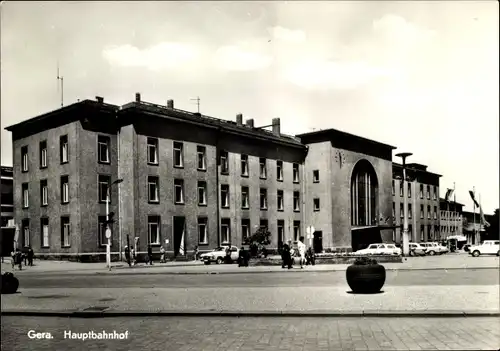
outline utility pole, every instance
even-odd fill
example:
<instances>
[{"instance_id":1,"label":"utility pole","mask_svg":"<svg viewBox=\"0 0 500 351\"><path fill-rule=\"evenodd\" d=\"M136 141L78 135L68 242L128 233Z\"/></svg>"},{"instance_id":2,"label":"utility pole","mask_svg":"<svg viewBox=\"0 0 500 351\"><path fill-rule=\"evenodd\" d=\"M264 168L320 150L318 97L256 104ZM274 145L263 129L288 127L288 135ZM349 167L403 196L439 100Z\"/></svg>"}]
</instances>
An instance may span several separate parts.
<instances>
[{"instance_id":1,"label":"utility pole","mask_svg":"<svg viewBox=\"0 0 500 351\"><path fill-rule=\"evenodd\" d=\"M189 99L192 101L196 101L197 107L197 113L200 113L200 100L199 95L197 98Z\"/></svg>"},{"instance_id":2,"label":"utility pole","mask_svg":"<svg viewBox=\"0 0 500 351\"><path fill-rule=\"evenodd\" d=\"M412 156L412 153L399 153L395 155L402 158L402 162L403 180L402 178L403 185L404 213L403 236L403 256L407 257L409 254L409 248L408 225L408 200L407 195L406 174L406 161L407 157Z\"/></svg>"},{"instance_id":3,"label":"utility pole","mask_svg":"<svg viewBox=\"0 0 500 351\"><path fill-rule=\"evenodd\" d=\"M60 80L61 86L60 85L61 93L61 107L63 107L64 97L64 85L63 76L60 76L59 71L59 61L57 64L57 77L58 83Z\"/></svg>"}]
</instances>

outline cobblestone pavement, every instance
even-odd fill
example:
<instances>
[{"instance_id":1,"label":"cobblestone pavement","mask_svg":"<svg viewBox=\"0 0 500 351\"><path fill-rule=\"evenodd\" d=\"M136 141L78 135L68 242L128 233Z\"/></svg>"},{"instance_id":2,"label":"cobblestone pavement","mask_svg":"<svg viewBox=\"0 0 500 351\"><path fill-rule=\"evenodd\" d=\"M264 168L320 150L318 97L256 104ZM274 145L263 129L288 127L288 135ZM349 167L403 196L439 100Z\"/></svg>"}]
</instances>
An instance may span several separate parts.
<instances>
[{"instance_id":1,"label":"cobblestone pavement","mask_svg":"<svg viewBox=\"0 0 500 351\"><path fill-rule=\"evenodd\" d=\"M498 350L500 346L500 331L499 320L494 318L433 318L429 319L411 318L240 318L197 318L193 317L175 318L158 317L142 318L84 319L12 317L3 317L1 325L2 351L19 350L149 350L188 351L192 350L221 351L279 350L306 351L346 350ZM128 340L77 340L64 338L64 330L76 333L97 332L120 333L129 332ZM52 333L53 340L31 339L27 335L30 330Z\"/></svg>"}]
</instances>

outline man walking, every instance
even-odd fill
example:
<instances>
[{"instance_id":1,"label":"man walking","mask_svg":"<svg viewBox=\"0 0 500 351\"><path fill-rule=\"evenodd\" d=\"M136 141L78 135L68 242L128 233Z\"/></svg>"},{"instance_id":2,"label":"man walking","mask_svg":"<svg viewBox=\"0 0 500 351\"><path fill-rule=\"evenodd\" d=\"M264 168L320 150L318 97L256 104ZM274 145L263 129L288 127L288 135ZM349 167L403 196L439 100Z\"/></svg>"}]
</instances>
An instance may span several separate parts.
<instances>
[{"instance_id":1,"label":"man walking","mask_svg":"<svg viewBox=\"0 0 500 351\"><path fill-rule=\"evenodd\" d=\"M306 245L302 242L304 241L304 237L302 235L299 239L298 244L299 257L301 269L303 269L303 264L304 266L305 261Z\"/></svg>"},{"instance_id":2,"label":"man walking","mask_svg":"<svg viewBox=\"0 0 500 351\"><path fill-rule=\"evenodd\" d=\"M130 250L128 246L125 246L125 255L126 261L128 264L130 268L131 266L131 261Z\"/></svg>"},{"instance_id":3,"label":"man walking","mask_svg":"<svg viewBox=\"0 0 500 351\"><path fill-rule=\"evenodd\" d=\"M151 245L148 245L148 251L147 249L148 259L148 263L151 265L153 265L153 255Z\"/></svg>"}]
</instances>

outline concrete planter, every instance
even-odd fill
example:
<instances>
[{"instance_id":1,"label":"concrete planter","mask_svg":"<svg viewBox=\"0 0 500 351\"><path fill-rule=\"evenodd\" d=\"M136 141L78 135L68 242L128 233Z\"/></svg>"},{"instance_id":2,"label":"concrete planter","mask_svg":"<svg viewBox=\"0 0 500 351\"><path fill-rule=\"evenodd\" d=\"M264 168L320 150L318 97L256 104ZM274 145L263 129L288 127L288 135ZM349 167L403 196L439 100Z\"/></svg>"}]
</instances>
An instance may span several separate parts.
<instances>
[{"instance_id":1,"label":"concrete planter","mask_svg":"<svg viewBox=\"0 0 500 351\"><path fill-rule=\"evenodd\" d=\"M17 292L19 285L19 281L11 272L7 272L2 275L1 295L2 294L13 294Z\"/></svg>"}]
</instances>

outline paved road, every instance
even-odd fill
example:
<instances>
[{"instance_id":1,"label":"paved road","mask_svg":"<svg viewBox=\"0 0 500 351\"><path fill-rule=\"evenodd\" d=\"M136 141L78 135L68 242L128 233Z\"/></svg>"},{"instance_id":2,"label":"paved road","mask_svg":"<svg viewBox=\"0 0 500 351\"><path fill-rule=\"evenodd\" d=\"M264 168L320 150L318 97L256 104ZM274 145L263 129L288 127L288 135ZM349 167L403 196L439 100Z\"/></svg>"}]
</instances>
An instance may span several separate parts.
<instances>
[{"instance_id":1,"label":"paved road","mask_svg":"<svg viewBox=\"0 0 500 351\"><path fill-rule=\"evenodd\" d=\"M357 350L497 350L500 345L500 329L497 318L433 318L429 319L411 318L267 318L223 318L219 317L205 318L170 318L166 317L86 319L15 317L3 317L1 326L2 350L121 350L161 350L176 351L203 350L208 351L291 350L296 351ZM64 338L64 330L74 333L101 332L101 331L123 333L128 331L128 338L121 340L88 340L84 341ZM52 340L30 339L27 335L30 330L51 333Z\"/></svg>"},{"instance_id":2,"label":"paved road","mask_svg":"<svg viewBox=\"0 0 500 351\"><path fill-rule=\"evenodd\" d=\"M278 287L309 286L319 287L324 286L340 286L346 284L345 272L341 271L333 272L315 272L289 273L286 269L283 273L263 274L250 274L198 275L150 275L142 274L121 276L117 275L78 275L78 276L51 274L37 275L33 273L19 275L21 288L88 288L107 287L111 288L130 287L176 287L180 288L193 287L259 287L263 286ZM500 278L497 269L470 269L466 270L451 270L407 271L387 271L386 285L393 286L468 285L500 285Z\"/></svg>"}]
</instances>

